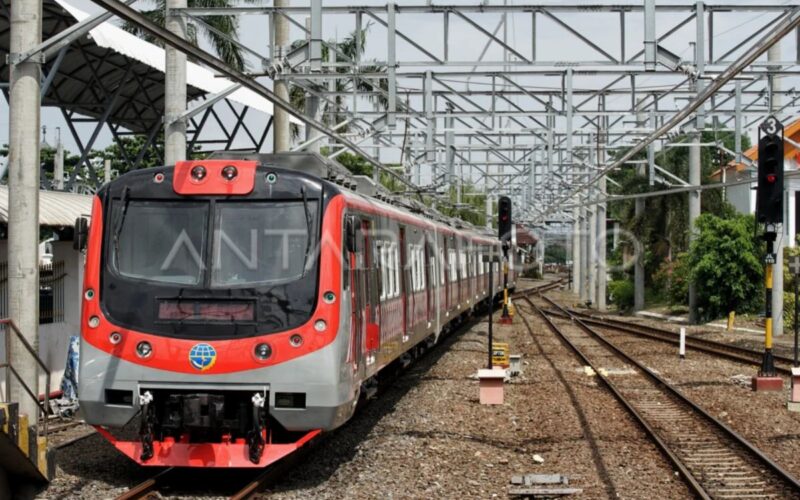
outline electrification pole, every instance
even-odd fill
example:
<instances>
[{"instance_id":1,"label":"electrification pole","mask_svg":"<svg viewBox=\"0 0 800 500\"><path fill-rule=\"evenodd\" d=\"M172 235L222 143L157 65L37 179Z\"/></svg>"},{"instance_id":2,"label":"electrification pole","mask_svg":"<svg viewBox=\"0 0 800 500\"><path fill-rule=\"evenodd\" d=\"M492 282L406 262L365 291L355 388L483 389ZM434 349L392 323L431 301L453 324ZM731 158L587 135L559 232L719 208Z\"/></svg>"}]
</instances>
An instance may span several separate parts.
<instances>
[{"instance_id":1,"label":"electrification pole","mask_svg":"<svg viewBox=\"0 0 800 500\"><path fill-rule=\"evenodd\" d=\"M184 119L178 119L186 110L187 95L186 90L186 63L187 59L185 54L169 45L165 46L165 165L174 165L177 161L186 160L186 123ZM166 0L166 29L182 38L186 38L186 28L184 18L173 9L187 8L187 0Z\"/></svg>"},{"instance_id":2,"label":"electrification pole","mask_svg":"<svg viewBox=\"0 0 800 500\"><path fill-rule=\"evenodd\" d=\"M287 151L290 149L291 140L289 114L285 111L275 106L273 120L273 149L275 153ZM272 49L273 56L273 60L281 60L285 55L285 51L289 41L289 22L284 16L277 12L272 15L273 45ZM285 101L289 100L288 84L277 76L274 82L274 92L277 97ZM277 8L289 7L289 0L275 0L274 5Z\"/></svg>"},{"instance_id":3,"label":"electrification pole","mask_svg":"<svg viewBox=\"0 0 800 500\"><path fill-rule=\"evenodd\" d=\"M42 25L42 0L15 0L11 5L10 17L9 64L9 136L8 173L9 195L8 232L8 298L9 314L24 338L34 349L38 350L39 289L39 268L38 264L40 156L40 93L41 61L35 57L20 62L20 55L35 48L41 41ZM6 335L11 335L9 358L23 383L33 391L38 391L38 377L36 364L21 342L8 330ZM9 400L18 402L20 413L27 414L31 423L38 422L37 404L16 379L6 380Z\"/></svg>"}]
</instances>

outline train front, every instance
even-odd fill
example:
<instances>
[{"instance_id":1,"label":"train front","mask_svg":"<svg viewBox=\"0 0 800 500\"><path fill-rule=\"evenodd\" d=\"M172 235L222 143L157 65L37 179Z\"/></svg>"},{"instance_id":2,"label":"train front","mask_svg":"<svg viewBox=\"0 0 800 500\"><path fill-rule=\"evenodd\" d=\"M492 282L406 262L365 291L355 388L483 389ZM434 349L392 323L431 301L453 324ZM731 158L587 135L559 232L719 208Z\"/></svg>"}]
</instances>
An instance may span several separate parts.
<instances>
[{"instance_id":1,"label":"train front","mask_svg":"<svg viewBox=\"0 0 800 500\"><path fill-rule=\"evenodd\" d=\"M349 335L336 335L350 314L342 293L341 253L343 202L333 186L306 174L249 161L208 160L128 173L101 189L95 199L87 239L81 335L80 402L84 418L125 454L145 466L262 467L289 454L321 431L337 427L351 416L357 395L347 363Z\"/></svg>"}]
</instances>

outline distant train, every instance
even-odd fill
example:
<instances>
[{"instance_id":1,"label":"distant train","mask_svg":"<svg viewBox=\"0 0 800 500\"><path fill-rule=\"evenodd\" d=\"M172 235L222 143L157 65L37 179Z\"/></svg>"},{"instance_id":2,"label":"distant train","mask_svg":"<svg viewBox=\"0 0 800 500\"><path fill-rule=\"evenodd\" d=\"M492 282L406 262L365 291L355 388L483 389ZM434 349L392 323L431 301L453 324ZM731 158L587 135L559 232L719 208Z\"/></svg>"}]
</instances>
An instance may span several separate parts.
<instances>
[{"instance_id":1,"label":"distant train","mask_svg":"<svg viewBox=\"0 0 800 500\"><path fill-rule=\"evenodd\" d=\"M420 203L391 199L368 180L349 177L338 165L311 154L284 154L180 162L173 166L131 172L104 186L94 199L90 226L85 219L76 222L76 242L86 244L79 393L83 417L125 454L144 466L261 467L280 459L320 432L337 428L352 416L360 396L373 388L376 375L391 363L406 361L432 344L458 320L502 291L502 268L496 264L492 285L483 256L503 254L498 236L440 217L430 216ZM509 288L515 287L514 248L510 248Z\"/></svg>"}]
</instances>

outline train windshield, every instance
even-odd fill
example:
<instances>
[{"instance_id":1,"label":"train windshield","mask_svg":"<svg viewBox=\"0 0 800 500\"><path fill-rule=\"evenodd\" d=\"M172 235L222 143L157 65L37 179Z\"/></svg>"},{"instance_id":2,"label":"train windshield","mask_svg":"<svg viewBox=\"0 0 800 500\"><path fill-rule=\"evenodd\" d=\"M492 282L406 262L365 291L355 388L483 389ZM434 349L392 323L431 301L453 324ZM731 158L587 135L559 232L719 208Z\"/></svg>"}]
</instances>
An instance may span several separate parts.
<instances>
[{"instance_id":1,"label":"train windshield","mask_svg":"<svg viewBox=\"0 0 800 500\"><path fill-rule=\"evenodd\" d=\"M123 277L183 285L197 285L201 283L203 274L208 223L208 205L204 203L129 201L114 202L111 219L112 241L111 256L116 271Z\"/></svg>"},{"instance_id":2,"label":"train windshield","mask_svg":"<svg viewBox=\"0 0 800 500\"><path fill-rule=\"evenodd\" d=\"M113 203L111 222L111 264L119 276L182 286L209 285L213 288L272 286L299 280L313 267L317 228L318 200L259 202L218 202L212 205L205 203L119 200ZM213 225L209 226L209 214L213 207Z\"/></svg>"},{"instance_id":3,"label":"train windshield","mask_svg":"<svg viewBox=\"0 0 800 500\"><path fill-rule=\"evenodd\" d=\"M303 276L312 265L313 235L316 231L317 202L313 200L300 201L260 203L217 203L216 210L211 285L215 287L273 284L295 281Z\"/></svg>"}]
</instances>

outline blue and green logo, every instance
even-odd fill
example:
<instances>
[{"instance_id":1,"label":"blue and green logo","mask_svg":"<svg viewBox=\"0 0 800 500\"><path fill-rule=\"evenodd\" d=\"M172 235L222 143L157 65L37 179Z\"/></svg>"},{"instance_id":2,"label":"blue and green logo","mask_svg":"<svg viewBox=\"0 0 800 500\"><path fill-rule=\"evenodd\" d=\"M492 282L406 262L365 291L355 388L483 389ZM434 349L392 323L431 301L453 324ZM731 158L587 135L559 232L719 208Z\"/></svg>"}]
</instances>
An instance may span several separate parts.
<instances>
[{"instance_id":1,"label":"blue and green logo","mask_svg":"<svg viewBox=\"0 0 800 500\"><path fill-rule=\"evenodd\" d=\"M189 360L191 365L196 369L202 371L206 371L213 367L216 361L217 354L215 349L210 344L204 343L193 345L189 353Z\"/></svg>"}]
</instances>

